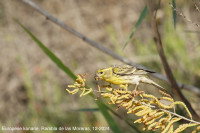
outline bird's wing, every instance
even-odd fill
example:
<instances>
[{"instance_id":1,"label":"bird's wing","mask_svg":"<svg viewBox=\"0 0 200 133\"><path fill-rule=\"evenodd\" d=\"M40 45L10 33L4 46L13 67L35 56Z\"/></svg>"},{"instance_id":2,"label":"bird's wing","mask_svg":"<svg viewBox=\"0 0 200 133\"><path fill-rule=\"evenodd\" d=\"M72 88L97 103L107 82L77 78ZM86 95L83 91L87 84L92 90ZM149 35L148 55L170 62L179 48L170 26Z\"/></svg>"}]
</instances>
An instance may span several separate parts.
<instances>
[{"instance_id":1,"label":"bird's wing","mask_svg":"<svg viewBox=\"0 0 200 133\"><path fill-rule=\"evenodd\" d=\"M113 67L113 73L120 75L147 75L149 72L145 70L136 68L137 67L130 66L126 65L128 66L117 66Z\"/></svg>"}]
</instances>

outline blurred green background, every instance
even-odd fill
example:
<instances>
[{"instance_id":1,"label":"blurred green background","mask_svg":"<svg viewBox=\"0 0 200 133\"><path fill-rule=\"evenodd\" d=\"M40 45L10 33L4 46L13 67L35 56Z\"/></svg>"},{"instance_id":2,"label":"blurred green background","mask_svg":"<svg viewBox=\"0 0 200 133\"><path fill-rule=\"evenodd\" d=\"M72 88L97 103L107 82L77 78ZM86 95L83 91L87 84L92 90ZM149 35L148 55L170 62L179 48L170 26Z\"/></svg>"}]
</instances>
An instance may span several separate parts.
<instances>
[{"instance_id":1,"label":"blurred green background","mask_svg":"<svg viewBox=\"0 0 200 133\"><path fill-rule=\"evenodd\" d=\"M94 99L88 96L80 98L78 95L69 95L65 90L68 84L74 84L72 80L50 60L27 34L13 19L17 19L24 25L42 42L55 54L76 74L87 73L87 85L96 89L94 78L95 71L100 68L123 63L113 58L90 46L78 38L49 21L33 9L19 0L0 0L0 55L1 59L0 66L0 126L38 126L57 127L62 126L95 127L107 127L109 126L98 108ZM100 43L120 55L145 66L161 74L165 75L164 70L154 43L152 31L148 14L136 31L129 44L123 49L124 44L127 40L145 5L143 1L125 0L127 1L113 0L64 0L60 1L50 0L34 0L38 5L73 28L90 38ZM200 53L199 34L200 28L195 26L191 22L187 22L183 17L177 16L176 21L176 29L174 29L172 10L167 0L162 0L158 7L158 1L153 0L154 9L158 9L156 19L159 24L159 29L161 34L165 52L170 65L177 81L196 86L200 88ZM200 14L196 9L192 2L180 0L176 4L177 8L181 10L186 16L194 22L198 22ZM186 97L191 103L195 110L200 115L199 96L191 92L182 90ZM121 131L126 132L137 132L128 125L122 120L110 113ZM124 109L120 109L117 113L131 123L136 119L133 115L127 115ZM163 85L169 89L169 85L160 81L156 81ZM157 94L154 90L148 89L147 92ZM141 130L143 125L135 125ZM113 132L112 131L99 131L97 132ZM117 107L108 105L114 109ZM51 133L56 131L47 131Z\"/></svg>"}]
</instances>

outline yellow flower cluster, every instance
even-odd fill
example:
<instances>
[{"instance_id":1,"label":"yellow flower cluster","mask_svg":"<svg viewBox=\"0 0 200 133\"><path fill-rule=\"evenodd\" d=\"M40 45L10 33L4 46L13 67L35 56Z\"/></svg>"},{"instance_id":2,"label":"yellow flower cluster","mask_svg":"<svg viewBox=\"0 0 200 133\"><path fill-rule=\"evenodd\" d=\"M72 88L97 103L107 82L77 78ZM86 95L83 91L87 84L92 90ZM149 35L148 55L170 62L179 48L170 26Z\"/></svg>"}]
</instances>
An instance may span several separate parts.
<instances>
[{"instance_id":1,"label":"yellow flower cluster","mask_svg":"<svg viewBox=\"0 0 200 133\"><path fill-rule=\"evenodd\" d=\"M85 84L86 80L85 77L86 75L79 74L77 77L76 81L75 81L74 85L68 85L68 88L73 88L75 89L71 91L68 89L65 90L70 94L74 94L78 93L79 90L83 92L80 94L80 97L84 96L90 93L91 91L92 93L92 88L88 89L84 86L87 86Z\"/></svg>"},{"instance_id":2,"label":"yellow flower cluster","mask_svg":"<svg viewBox=\"0 0 200 133\"><path fill-rule=\"evenodd\" d=\"M174 102L174 100L173 99L169 97L165 97L157 98L154 96L149 94L145 94L145 92L143 91L138 91L133 93L130 91L126 91L118 89L108 88L105 89L109 92L101 94L104 98L108 98L111 100L107 103L110 104L119 104L117 108L123 107L128 110L126 114L130 114L132 113L142 118L140 118L134 121L134 123L143 123L144 125L143 131L144 130L156 130L160 128L161 128L162 133L170 132L179 132L189 127L198 125L193 123L189 124L183 124L178 127L175 131L173 129L173 123L174 123L183 119L172 115L169 111L165 110L166 109L173 109L175 105L179 104L184 106L190 117L191 118L192 117L189 111L186 106L183 102ZM170 102L172 104L166 105L164 103L160 102L162 100L166 100Z\"/></svg>"}]
</instances>

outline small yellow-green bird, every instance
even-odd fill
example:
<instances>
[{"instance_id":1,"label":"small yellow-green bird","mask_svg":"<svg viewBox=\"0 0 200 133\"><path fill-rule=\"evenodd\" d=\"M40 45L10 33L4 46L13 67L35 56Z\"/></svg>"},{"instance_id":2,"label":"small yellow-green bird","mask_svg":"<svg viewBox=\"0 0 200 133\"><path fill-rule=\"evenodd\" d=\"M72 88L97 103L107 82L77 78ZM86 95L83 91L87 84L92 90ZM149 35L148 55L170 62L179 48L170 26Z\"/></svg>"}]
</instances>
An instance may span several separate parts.
<instances>
[{"instance_id":1,"label":"small yellow-green bird","mask_svg":"<svg viewBox=\"0 0 200 133\"><path fill-rule=\"evenodd\" d=\"M100 79L112 84L119 85L136 85L135 89L137 89L138 86L140 82L150 84L158 88L163 91L166 91L166 89L156 83L149 78L148 75L150 73L156 73L151 71L146 70L131 66L127 65L115 65L110 67L98 70L95 76L95 79Z\"/></svg>"}]
</instances>

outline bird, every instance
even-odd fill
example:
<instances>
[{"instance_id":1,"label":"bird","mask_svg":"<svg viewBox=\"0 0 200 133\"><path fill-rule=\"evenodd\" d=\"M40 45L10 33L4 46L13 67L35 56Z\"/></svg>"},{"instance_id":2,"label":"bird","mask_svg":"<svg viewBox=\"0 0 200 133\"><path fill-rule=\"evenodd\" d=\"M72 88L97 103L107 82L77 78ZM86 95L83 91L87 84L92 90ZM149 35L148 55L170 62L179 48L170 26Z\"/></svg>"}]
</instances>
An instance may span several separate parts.
<instances>
[{"instance_id":1,"label":"bird","mask_svg":"<svg viewBox=\"0 0 200 133\"><path fill-rule=\"evenodd\" d=\"M136 67L128 65L116 65L101 69L100 69L96 72L95 76L95 80L99 80L100 79L105 81L111 84L118 85L119 85L122 87L128 88L125 86L132 85L136 85L135 89L133 90L137 90L139 83L143 83L150 84L156 87L160 90L166 92L166 89L161 86L150 79L148 75L154 73L156 73L155 72L148 70L143 69Z\"/></svg>"}]
</instances>

